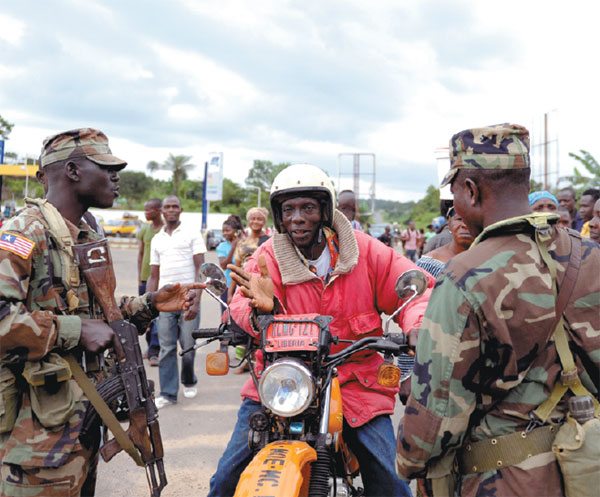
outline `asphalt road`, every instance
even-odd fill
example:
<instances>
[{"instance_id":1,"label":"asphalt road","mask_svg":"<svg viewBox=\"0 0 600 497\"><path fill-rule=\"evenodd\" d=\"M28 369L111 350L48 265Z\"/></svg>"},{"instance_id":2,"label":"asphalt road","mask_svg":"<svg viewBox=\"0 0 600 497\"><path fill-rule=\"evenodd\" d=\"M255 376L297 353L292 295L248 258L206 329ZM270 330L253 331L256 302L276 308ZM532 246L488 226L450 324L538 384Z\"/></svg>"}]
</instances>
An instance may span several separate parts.
<instances>
[{"instance_id":1,"label":"asphalt road","mask_svg":"<svg viewBox=\"0 0 600 497\"><path fill-rule=\"evenodd\" d=\"M159 416L165 455L164 459L168 485L162 493L163 497L203 496L207 494L209 481L226 446L234 426L241 401L239 393L244 382L249 378L249 374L238 375L231 372L227 376L209 377L204 370L206 354L217 349L216 343L197 350L195 371L198 378L198 396L193 399L185 399L180 391L178 404L160 409ZM129 456L122 452L107 463L100 459L96 495L100 497L143 497L149 495L144 469L136 466ZM137 250L113 247L111 251L117 280L117 295L135 295L137 291ZM207 295L203 295L200 326L205 327L215 326L219 321L220 312L219 305ZM158 388L158 368L146 366L148 378L153 379ZM398 404L393 418L394 426L398 423L401 409ZM214 251L207 253L206 261L216 262L216 255ZM141 345L145 349L145 340L141 339Z\"/></svg>"},{"instance_id":2,"label":"asphalt road","mask_svg":"<svg viewBox=\"0 0 600 497\"><path fill-rule=\"evenodd\" d=\"M159 416L165 454L164 459L168 485L162 493L164 497L202 496L207 494L209 480L226 445L236 420L236 416L241 400L239 393L242 385L249 375L236 375L231 373L226 376L210 377L205 372L205 355L218 349L216 343L197 350L195 371L198 378L198 396L193 399L185 399L180 391L178 404L160 409ZM103 497L141 497L149 495L144 468L137 467L123 451L108 463L100 460L96 495ZM117 282L117 296L137 294L137 250L112 247L111 251ZM220 313L219 305L207 295L203 295L201 307L201 326L208 327L218 325ZM158 390L158 367L146 367L148 378L154 380ZM216 255L214 251L208 253L206 260L216 262ZM146 344L143 338L140 342L143 350Z\"/></svg>"}]
</instances>

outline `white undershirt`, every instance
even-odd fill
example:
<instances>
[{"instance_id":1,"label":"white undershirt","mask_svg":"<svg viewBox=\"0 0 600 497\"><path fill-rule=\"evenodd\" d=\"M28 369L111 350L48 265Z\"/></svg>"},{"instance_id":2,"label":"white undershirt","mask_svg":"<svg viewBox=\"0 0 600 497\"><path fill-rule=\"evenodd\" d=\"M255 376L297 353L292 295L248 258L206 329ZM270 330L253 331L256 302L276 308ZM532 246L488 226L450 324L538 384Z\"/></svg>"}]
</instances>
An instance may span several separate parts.
<instances>
[{"instance_id":1,"label":"white undershirt","mask_svg":"<svg viewBox=\"0 0 600 497\"><path fill-rule=\"evenodd\" d=\"M318 259L314 260L310 260L308 261L310 265L315 267L317 272L317 276L322 277L326 275L330 267L331 260L331 256L330 251L327 245L326 245Z\"/></svg>"}]
</instances>

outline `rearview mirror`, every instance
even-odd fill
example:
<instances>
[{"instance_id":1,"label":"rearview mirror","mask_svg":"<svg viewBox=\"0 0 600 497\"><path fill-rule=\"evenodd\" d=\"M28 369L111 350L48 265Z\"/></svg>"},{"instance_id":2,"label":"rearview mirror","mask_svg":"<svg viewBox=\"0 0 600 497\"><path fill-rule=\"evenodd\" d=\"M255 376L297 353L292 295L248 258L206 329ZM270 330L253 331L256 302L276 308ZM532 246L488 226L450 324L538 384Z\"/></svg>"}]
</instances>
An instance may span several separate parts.
<instances>
[{"instance_id":1,"label":"rearview mirror","mask_svg":"<svg viewBox=\"0 0 600 497\"><path fill-rule=\"evenodd\" d=\"M424 273L416 269L411 269L401 274L396 282L395 289L396 295L403 300L414 295L421 296L427 288L427 278Z\"/></svg>"},{"instance_id":2,"label":"rearview mirror","mask_svg":"<svg viewBox=\"0 0 600 497\"><path fill-rule=\"evenodd\" d=\"M402 305L390 316L386 319L383 337L388 336L389 325L392 319L415 298L423 294L427 287L427 278L424 273L416 269L412 269L401 274L395 284L395 293L400 299L404 301Z\"/></svg>"},{"instance_id":3,"label":"rearview mirror","mask_svg":"<svg viewBox=\"0 0 600 497\"><path fill-rule=\"evenodd\" d=\"M201 267L200 273L205 279L204 283L208 286L206 287L218 296L224 293L227 289L227 282L225 274L221 267L214 263L204 263Z\"/></svg>"}]
</instances>

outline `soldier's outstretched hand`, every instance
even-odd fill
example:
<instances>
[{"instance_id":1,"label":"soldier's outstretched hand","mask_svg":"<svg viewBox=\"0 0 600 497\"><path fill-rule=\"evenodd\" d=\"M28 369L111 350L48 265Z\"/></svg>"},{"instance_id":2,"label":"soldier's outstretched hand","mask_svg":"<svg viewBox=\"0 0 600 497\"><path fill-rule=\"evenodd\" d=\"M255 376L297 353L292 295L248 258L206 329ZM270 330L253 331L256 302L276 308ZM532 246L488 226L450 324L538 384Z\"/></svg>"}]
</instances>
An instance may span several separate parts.
<instances>
[{"instance_id":1,"label":"soldier's outstretched hand","mask_svg":"<svg viewBox=\"0 0 600 497\"><path fill-rule=\"evenodd\" d=\"M164 312L170 312L182 310L187 311L194 303L197 297L199 300L199 291L207 287L204 283L194 282L196 283L182 284L178 283L165 285L152 294L152 301L157 310Z\"/></svg>"},{"instance_id":2,"label":"soldier's outstretched hand","mask_svg":"<svg viewBox=\"0 0 600 497\"><path fill-rule=\"evenodd\" d=\"M266 259L264 255L260 255L258 259L258 264L260 271L260 275L248 273L241 268L231 264L226 267L232 270L231 277L236 282L244 296L250 299L251 306L265 312L272 312L274 305L274 287L273 282L269 274Z\"/></svg>"}]
</instances>

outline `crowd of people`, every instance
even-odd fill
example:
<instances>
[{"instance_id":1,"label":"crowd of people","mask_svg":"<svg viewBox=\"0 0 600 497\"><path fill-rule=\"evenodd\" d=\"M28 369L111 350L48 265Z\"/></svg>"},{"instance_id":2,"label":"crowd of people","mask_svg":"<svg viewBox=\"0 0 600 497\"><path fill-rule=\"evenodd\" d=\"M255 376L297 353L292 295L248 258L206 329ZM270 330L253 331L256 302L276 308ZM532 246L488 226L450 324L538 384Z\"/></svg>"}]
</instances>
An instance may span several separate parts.
<instances>
[{"instance_id":1,"label":"crowd of people","mask_svg":"<svg viewBox=\"0 0 600 497\"><path fill-rule=\"evenodd\" d=\"M353 191L336 192L330 179L320 168L306 164L289 166L277 175L271 189L270 210L256 206L246 212L246 224L235 214L223 221L223 240L216 248L219 263L225 271L228 286L220 298L229 305L233 320L250 335L257 336L256 319L259 314L320 314L332 316L335 333L341 342L383 334L381 313L390 315L403 303L394 291L398 277L408 269L423 269L428 289L395 317L415 351L398 358L403 374L397 387L381 387L377 380L383 357L373 352L337 366L344 411L344 439L359 461L366 496L410 496L409 479L417 479L421 495L565 496L566 474L553 453L551 432L571 423L567 400L574 395L589 396L599 418L600 284L600 193L587 188L578 202L573 188L529 193L529 134L523 126L507 124L460 131L450 140L450 168L441 186L450 185L454 199L440 201L440 213L423 232L411 221L394 235L391 226L377 239L362 231ZM46 194L4 225L0 237L0 362L2 366L0 429L0 495L14 495L15 487L57 489L68 479L71 495L94 495L98 443L78 444L86 398L73 383L66 386L70 399L49 395L61 418L48 425L23 376L24 368L49 362L55 352L74 355L94 377L93 359L117 344L103 312L65 253L71 245L102 238L83 218L89 207L109 208L118 193L119 172L127 163L112 155L105 134L85 127L46 138L39 163ZM201 275L206 247L199 230L181 223L181 199L173 195L148 201L143 206L148 223L139 231L138 278L140 296L122 299L121 310L148 339L148 364L160 368L156 405L160 409L177 403L181 382L184 398L194 398L198 393L193 351L182 359L180 374L176 347L188 348L193 342L191 331L200 325ZM210 483L209 496L232 496L241 474L254 456L248 445L249 419L262 406L253 380L243 385L237 423ZM407 408L396 433L390 417L398 395ZM263 369L262 359L238 350L235 354L259 375Z\"/></svg>"}]
</instances>

